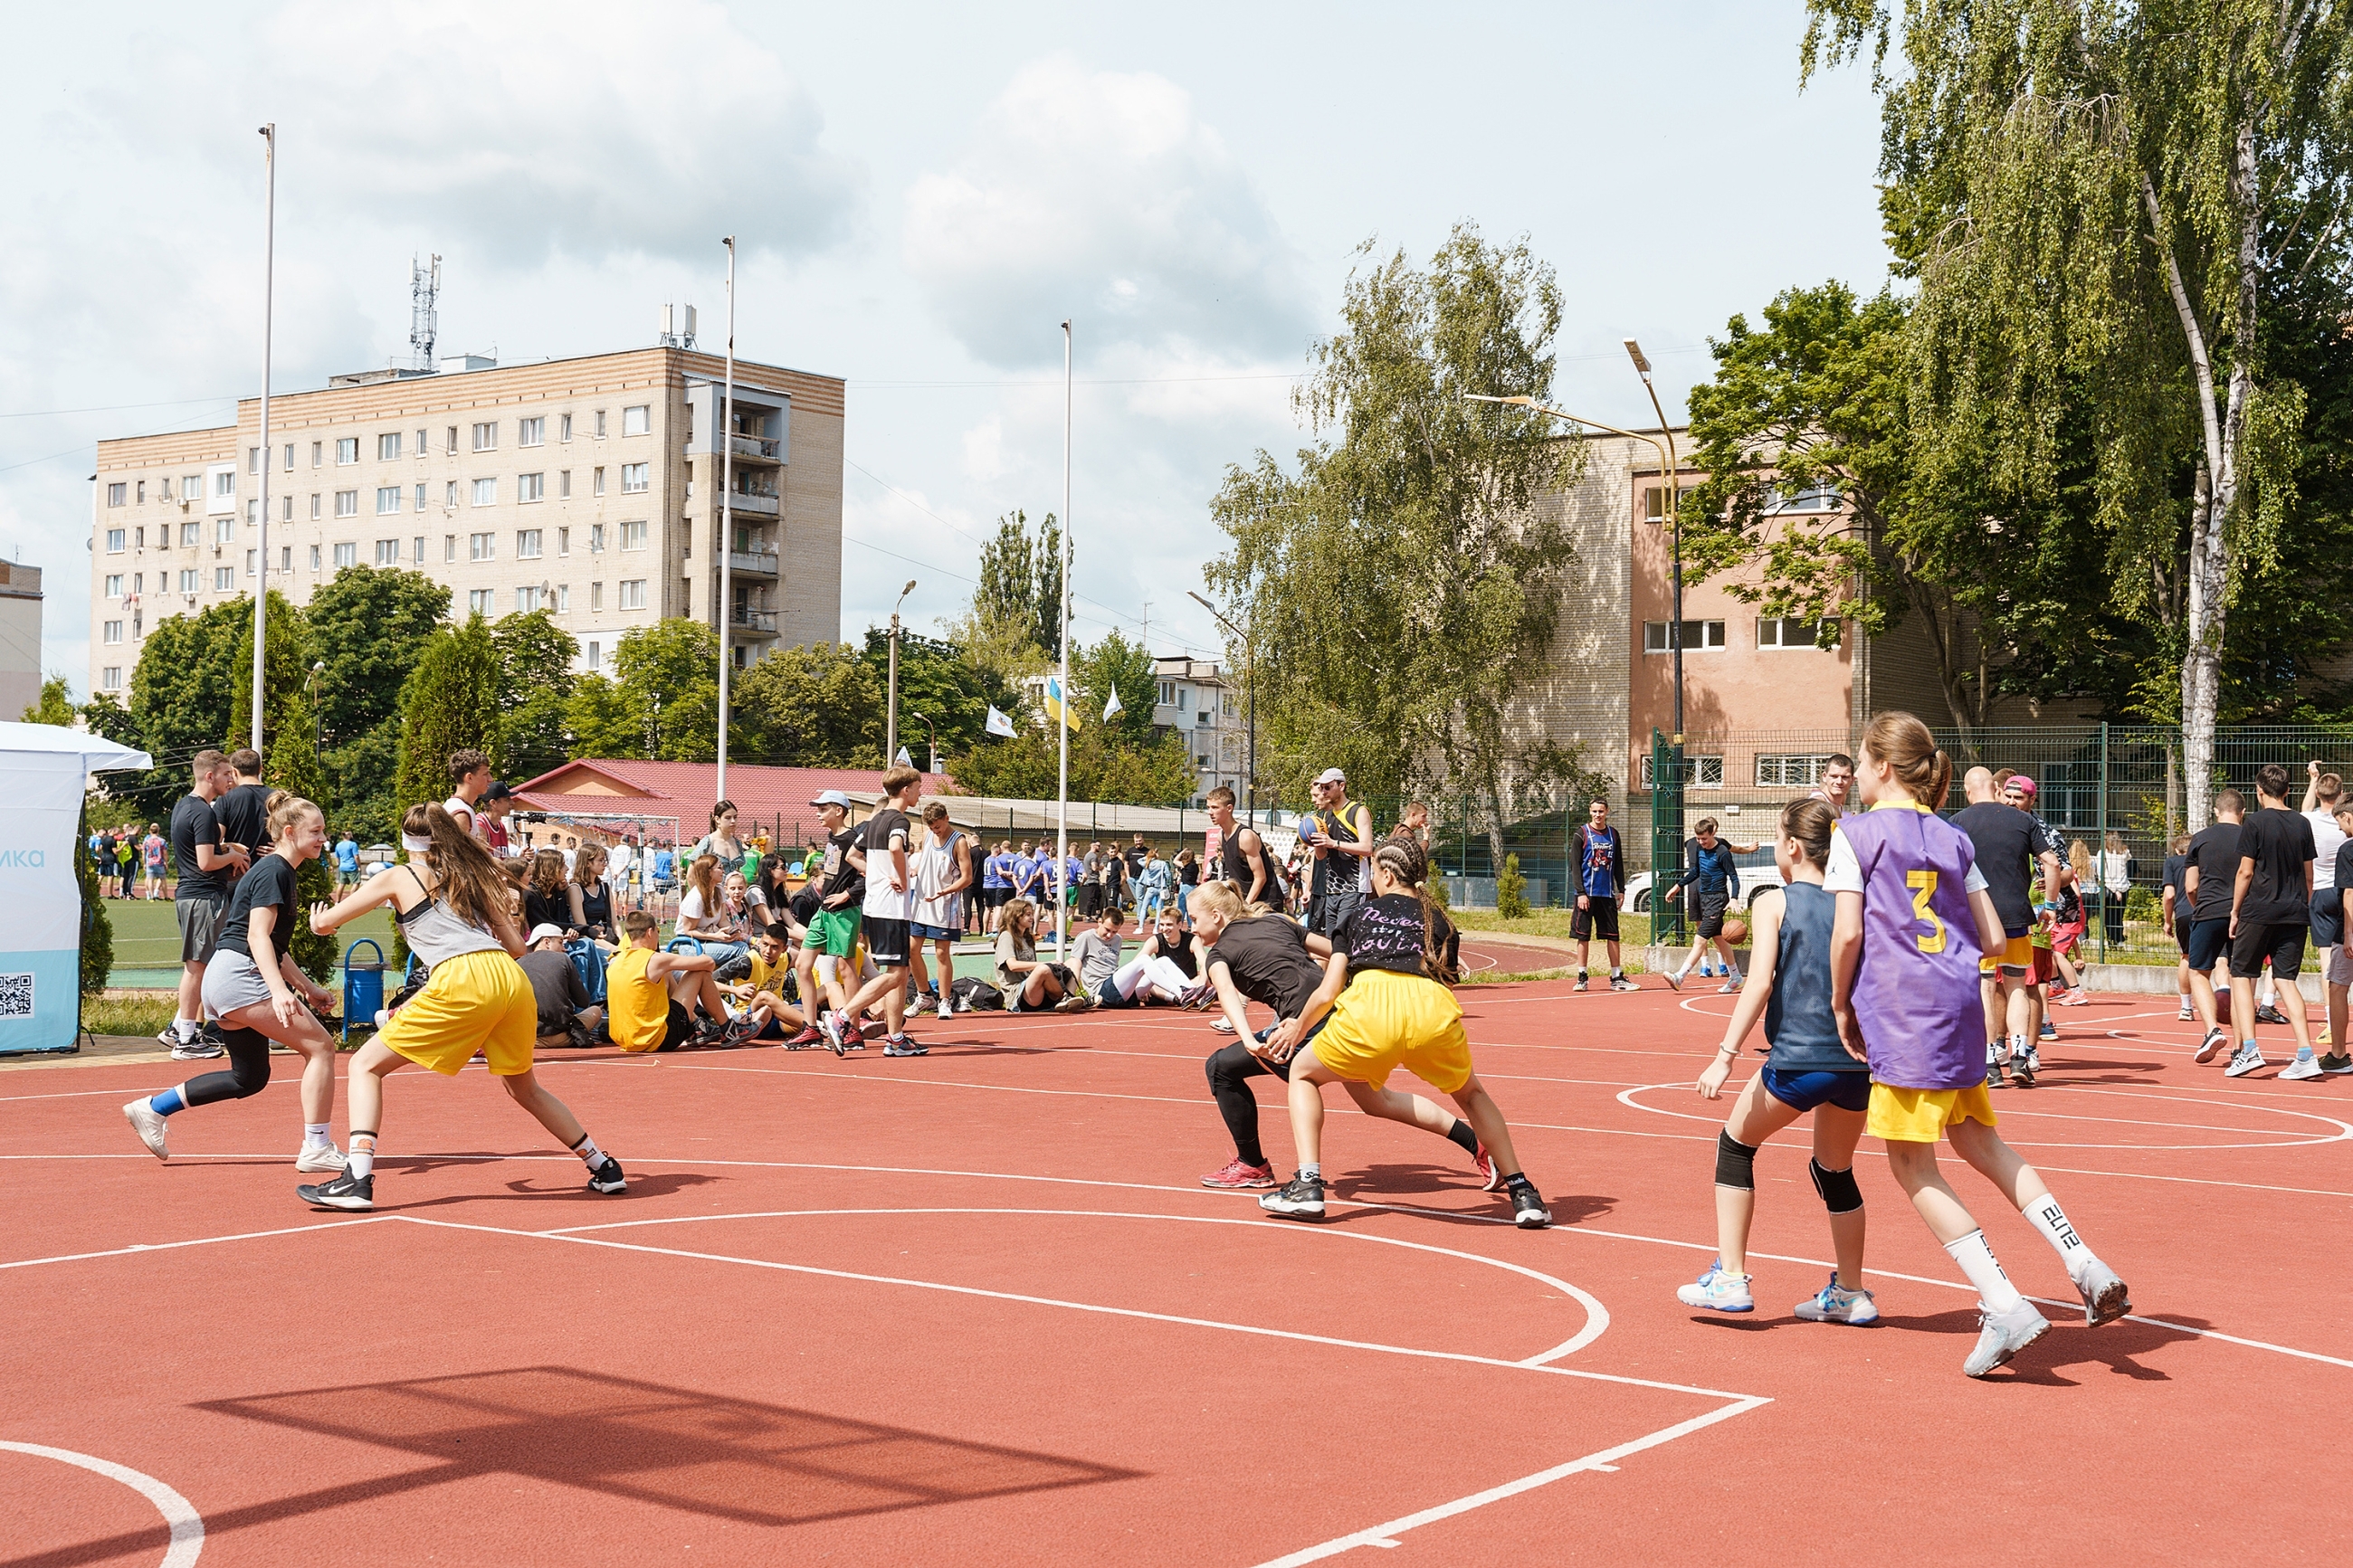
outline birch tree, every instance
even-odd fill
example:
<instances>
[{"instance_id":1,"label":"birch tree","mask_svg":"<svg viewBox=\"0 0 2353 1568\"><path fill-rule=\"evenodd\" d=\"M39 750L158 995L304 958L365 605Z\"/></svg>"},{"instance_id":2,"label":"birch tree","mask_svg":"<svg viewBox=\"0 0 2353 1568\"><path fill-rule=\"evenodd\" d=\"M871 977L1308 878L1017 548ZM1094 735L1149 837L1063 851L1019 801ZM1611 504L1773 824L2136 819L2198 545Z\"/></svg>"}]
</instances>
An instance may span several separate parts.
<instances>
[{"instance_id":1,"label":"birch tree","mask_svg":"<svg viewBox=\"0 0 2353 1568\"><path fill-rule=\"evenodd\" d=\"M2293 239L2344 222L2352 112L2346 0L1905 0L1899 19L1882 0L1810 0L1802 75L1872 52L1883 107L1883 204L1895 247L1920 286L1906 342L1922 458L1935 469L1990 455L1988 479L2012 495L2047 491L2063 457L2060 430L2071 397L2088 399L2095 491L2119 609L2152 619L2179 653L2179 691L2190 821L2207 813L2226 630L2246 566L2274 555L2282 518L2293 505L2306 390L2268 368L2260 326L2267 297L2289 281L2282 253ZM2186 479L2172 454L2185 447L2197 455Z\"/></svg>"}]
</instances>

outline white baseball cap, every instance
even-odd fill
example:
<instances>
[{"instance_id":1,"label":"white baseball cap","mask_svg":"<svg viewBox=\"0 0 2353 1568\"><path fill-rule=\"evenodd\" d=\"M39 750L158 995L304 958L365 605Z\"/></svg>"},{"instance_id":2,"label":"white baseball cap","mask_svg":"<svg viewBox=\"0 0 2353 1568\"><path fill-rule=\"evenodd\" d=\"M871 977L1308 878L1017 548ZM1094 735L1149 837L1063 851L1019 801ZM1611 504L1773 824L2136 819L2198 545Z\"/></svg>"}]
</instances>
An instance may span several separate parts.
<instances>
[{"instance_id":1,"label":"white baseball cap","mask_svg":"<svg viewBox=\"0 0 2353 1568\"><path fill-rule=\"evenodd\" d=\"M565 936L564 931L554 923L541 922L529 932L526 946L534 946L543 940L553 939L562 940Z\"/></svg>"},{"instance_id":2,"label":"white baseball cap","mask_svg":"<svg viewBox=\"0 0 2353 1568\"><path fill-rule=\"evenodd\" d=\"M822 792L808 803L813 806L837 805L848 810L852 809L852 803L845 792L839 789L828 789Z\"/></svg>"},{"instance_id":3,"label":"white baseball cap","mask_svg":"<svg viewBox=\"0 0 2353 1568\"><path fill-rule=\"evenodd\" d=\"M1345 782L1345 773L1339 768L1334 767L1327 769L1314 779L1314 783L1320 785Z\"/></svg>"}]
</instances>

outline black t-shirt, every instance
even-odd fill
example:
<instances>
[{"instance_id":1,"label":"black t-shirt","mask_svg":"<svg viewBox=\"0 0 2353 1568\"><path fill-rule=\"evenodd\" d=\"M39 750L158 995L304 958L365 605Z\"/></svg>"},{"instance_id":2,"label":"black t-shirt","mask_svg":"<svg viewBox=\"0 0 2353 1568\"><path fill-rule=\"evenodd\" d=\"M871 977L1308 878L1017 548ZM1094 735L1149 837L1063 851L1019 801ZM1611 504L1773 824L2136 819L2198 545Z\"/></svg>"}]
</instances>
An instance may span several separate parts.
<instances>
[{"instance_id":1,"label":"black t-shirt","mask_svg":"<svg viewBox=\"0 0 2353 1568\"><path fill-rule=\"evenodd\" d=\"M2163 870L2163 885L2172 889L2175 895L2175 918L2186 918L2188 910L2185 896L2185 883L2188 858L2186 854L2173 854L2165 860Z\"/></svg>"},{"instance_id":2,"label":"black t-shirt","mask_svg":"<svg viewBox=\"0 0 2353 1568\"><path fill-rule=\"evenodd\" d=\"M2200 921L2228 919L2240 855L2241 825L2224 822L2212 825L2194 836L2188 850L2188 866L2195 870L2199 879L2191 918Z\"/></svg>"},{"instance_id":3,"label":"black t-shirt","mask_svg":"<svg viewBox=\"0 0 2353 1568\"><path fill-rule=\"evenodd\" d=\"M533 950L525 952L518 962L529 979L534 995L538 1034L543 1037L565 1035L576 1013L591 1005L591 999L572 960L565 952Z\"/></svg>"},{"instance_id":4,"label":"black t-shirt","mask_svg":"<svg viewBox=\"0 0 2353 1568\"><path fill-rule=\"evenodd\" d=\"M220 900L227 895L227 880L221 869L205 870L200 866L197 851L199 846L219 848L222 832L212 804L192 794L175 804L169 822L168 836L177 873L177 900Z\"/></svg>"},{"instance_id":5,"label":"black t-shirt","mask_svg":"<svg viewBox=\"0 0 2353 1568\"><path fill-rule=\"evenodd\" d=\"M2353 895L2353 837L2348 837L2337 849L2334 862L2337 878L2331 898L2340 900L2348 895Z\"/></svg>"},{"instance_id":6,"label":"black t-shirt","mask_svg":"<svg viewBox=\"0 0 2353 1568\"><path fill-rule=\"evenodd\" d=\"M260 963L276 965L289 947L295 922L300 918L295 868L282 857L272 854L260 857L239 880L217 935L216 949L244 953ZM269 951L266 955L253 953L249 944L249 916L257 908L273 908L277 910L269 936Z\"/></svg>"},{"instance_id":7,"label":"black t-shirt","mask_svg":"<svg viewBox=\"0 0 2353 1568\"><path fill-rule=\"evenodd\" d=\"M214 805L213 811L221 826L226 842L243 845L256 852L256 858L271 841L267 820L267 803L271 790L262 784L238 784Z\"/></svg>"},{"instance_id":8,"label":"black t-shirt","mask_svg":"<svg viewBox=\"0 0 2353 1568\"><path fill-rule=\"evenodd\" d=\"M2241 923L2304 925L2309 921L2309 901L2306 873L2316 852L2310 821L2298 813L2283 808L2262 808L2250 816L2242 826L2240 840L2240 858L2254 867L2249 888L2238 912Z\"/></svg>"},{"instance_id":9,"label":"black t-shirt","mask_svg":"<svg viewBox=\"0 0 2353 1568\"><path fill-rule=\"evenodd\" d=\"M566 931L575 929L567 889L560 889L552 897L534 888L525 889L523 900L524 930L526 934L540 924L551 924Z\"/></svg>"},{"instance_id":10,"label":"black t-shirt","mask_svg":"<svg viewBox=\"0 0 2353 1568\"><path fill-rule=\"evenodd\" d=\"M1971 841L1976 863L2008 935L2024 935L2034 921L2030 891L2037 836L2035 820L2025 812L1998 801L1970 805L1951 820Z\"/></svg>"},{"instance_id":11,"label":"black t-shirt","mask_svg":"<svg viewBox=\"0 0 2353 1568\"><path fill-rule=\"evenodd\" d=\"M1147 847L1143 846L1132 846L1123 852L1130 880L1140 875L1149 852Z\"/></svg>"},{"instance_id":12,"label":"black t-shirt","mask_svg":"<svg viewBox=\"0 0 2353 1568\"><path fill-rule=\"evenodd\" d=\"M1411 894L1397 893L1373 898L1353 911L1341 927L1336 945L1346 953L1351 972L1378 969L1444 981L1447 976L1431 973L1425 951L1424 906ZM1438 951L1444 956L1450 974L1454 970L1459 937L1442 913L1431 908L1430 916Z\"/></svg>"},{"instance_id":13,"label":"black t-shirt","mask_svg":"<svg viewBox=\"0 0 2353 1568\"><path fill-rule=\"evenodd\" d=\"M828 837L821 873L821 900L831 900L837 894L849 893L847 902L831 907L854 910L861 908L866 877L849 861L849 851L860 843L862 828L848 826L839 832Z\"/></svg>"},{"instance_id":14,"label":"black t-shirt","mask_svg":"<svg viewBox=\"0 0 2353 1568\"><path fill-rule=\"evenodd\" d=\"M1303 931L1288 920L1271 915L1233 921L1208 953L1210 964L1225 963L1242 995L1271 1007L1279 1018L1296 1017L1322 982L1323 970L1307 950Z\"/></svg>"}]
</instances>

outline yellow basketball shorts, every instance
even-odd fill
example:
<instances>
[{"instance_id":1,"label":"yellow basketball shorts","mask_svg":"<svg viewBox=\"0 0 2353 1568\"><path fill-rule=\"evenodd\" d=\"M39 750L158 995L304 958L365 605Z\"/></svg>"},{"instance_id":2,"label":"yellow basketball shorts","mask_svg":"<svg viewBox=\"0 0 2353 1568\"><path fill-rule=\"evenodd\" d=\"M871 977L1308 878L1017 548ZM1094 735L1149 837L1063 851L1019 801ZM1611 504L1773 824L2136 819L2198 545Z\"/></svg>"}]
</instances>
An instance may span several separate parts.
<instances>
[{"instance_id":1,"label":"yellow basketball shorts","mask_svg":"<svg viewBox=\"0 0 2353 1568\"><path fill-rule=\"evenodd\" d=\"M1324 1026L1309 1044L1317 1059L1340 1077L1378 1087L1401 1066L1444 1093L1458 1091L1472 1076L1472 1058L1459 1005L1447 987L1425 977L1374 969L1356 972L1341 994Z\"/></svg>"},{"instance_id":2,"label":"yellow basketball shorts","mask_svg":"<svg viewBox=\"0 0 2353 1568\"><path fill-rule=\"evenodd\" d=\"M1927 1089L1897 1087L1873 1081L1867 1109L1866 1132L1885 1141L1932 1143L1941 1141L1952 1124L1975 1120L1990 1128L1998 1124L1989 1093L1982 1084L1962 1089Z\"/></svg>"},{"instance_id":3,"label":"yellow basketball shorts","mask_svg":"<svg viewBox=\"0 0 2353 1568\"><path fill-rule=\"evenodd\" d=\"M519 964L503 952L482 952L460 954L435 965L423 990L395 1014L379 1037L386 1047L411 1062L454 1077L479 1050L486 1054L491 1072L502 1077L531 1071L537 1030L536 1005L530 982Z\"/></svg>"},{"instance_id":4,"label":"yellow basketball shorts","mask_svg":"<svg viewBox=\"0 0 2353 1568\"><path fill-rule=\"evenodd\" d=\"M1987 954L1980 957L1980 975L1991 976L2000 969L2018 976L2031 971L2033 962L2033 948L2030 937L2022 935L2006 938L2004 950L2000 954Z\"/></svg>"}]
</instances>

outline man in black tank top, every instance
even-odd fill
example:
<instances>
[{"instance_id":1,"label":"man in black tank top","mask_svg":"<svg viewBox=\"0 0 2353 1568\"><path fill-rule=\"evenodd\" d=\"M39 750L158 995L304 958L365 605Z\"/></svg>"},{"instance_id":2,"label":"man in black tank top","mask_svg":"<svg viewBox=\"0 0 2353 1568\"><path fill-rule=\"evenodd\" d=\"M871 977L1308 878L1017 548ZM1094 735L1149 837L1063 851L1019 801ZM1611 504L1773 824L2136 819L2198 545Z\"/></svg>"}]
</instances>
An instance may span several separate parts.
<instances>
[{"instance_id":1,"label":"man in black tank top","mask_svg":"<svg viewBox=\"0 0 2353 1568\"><path fill-rule=\"evenodd\" d=\"M1274 908L1281 905L1281 882L1260 836L1253 828L1239 824L1234 815L1235 795L1229 787L1219 785L1206 797L1209 816L1221 833L1219 877L1235 884L1246 902Z\"/></svg>"}]
</instances>

